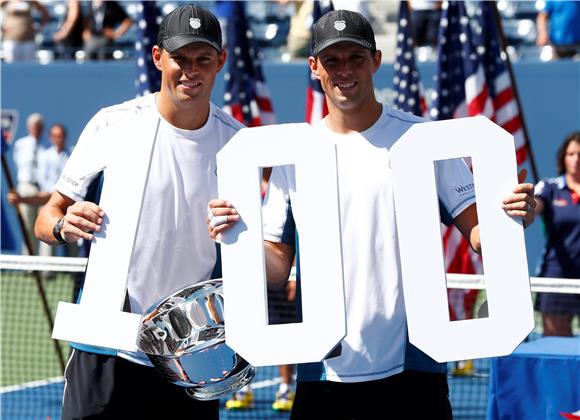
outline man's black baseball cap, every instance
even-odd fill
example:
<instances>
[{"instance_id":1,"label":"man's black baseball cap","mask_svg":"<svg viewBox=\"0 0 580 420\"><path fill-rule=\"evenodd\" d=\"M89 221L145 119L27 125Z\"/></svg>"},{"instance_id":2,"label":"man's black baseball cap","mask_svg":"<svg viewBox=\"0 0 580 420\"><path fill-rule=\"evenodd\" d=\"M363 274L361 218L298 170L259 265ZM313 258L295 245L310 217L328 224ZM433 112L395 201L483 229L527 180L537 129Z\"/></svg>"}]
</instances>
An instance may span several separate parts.
<instances>
[{"instance_id":1,"label":"man's black baseball cap","mask_svg":"<svg viewBox=\"0 0 580 420\"><path fill-rule=\"evenodd\" d=\"M164 17L160 25L156 44L169 52L173 52L189 43L200 42L208 44L215 48L218 52L222 52L222 34L220 25L216 17L209 11L203 8L190 4L176 8Z\"/></svg>"},{"instance_id":2,"label":"man's black baseball cap","mask_svg":"<svg viewBox=\"0 0 580 420\"><path fill-rule=\"evenodd\" d=\"M374 52L376 49L376 44L373 30L367 19L361 14L353 11L345 10L335 10L327 13L318 20L313 30L312 45L312 55L316 56L324 49L334 44L341 42L353 42L362 46Z\"/></svg>"}]
</instances>

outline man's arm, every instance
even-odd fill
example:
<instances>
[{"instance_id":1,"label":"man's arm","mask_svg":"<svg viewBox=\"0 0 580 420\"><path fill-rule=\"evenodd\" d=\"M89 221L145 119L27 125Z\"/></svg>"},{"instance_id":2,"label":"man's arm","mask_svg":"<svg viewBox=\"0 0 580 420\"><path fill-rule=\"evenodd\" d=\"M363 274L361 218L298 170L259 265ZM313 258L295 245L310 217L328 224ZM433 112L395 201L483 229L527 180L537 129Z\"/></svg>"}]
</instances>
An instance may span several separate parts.
<instances>
[{"instance_id":1,"label":"man's arm","mask_svg":"<svg viewBox=\"0 0 580 420\"><path fill-rule=\"evenodd\" d=\"M481 253L480 233L478 223L476 208L476 204L472 204L462 212L454 219L454 223L475 252Z\"/></svg>"},{"instance_id":2,"label":"man's arm","mask_svg":"<svg viewBox=\"0 0 580 420\"><path fill-rule=\"evenodd\" d=\"M265 240L264 245L266 265L266 275L269 288L274 289L283 288L288 281L295 255L295 250L294 246L289 245L282 243L278 243Z\"/></svg>"},{"instance_id":3,"label":"man's arm","mask_svg":"<svg viewBox=\"0 0 580 420\"><path fill-rule=\"evenodd\" d=\"M55 246L60 244L58 240L53 236L53 229L56 223L63 217L64 221L61 231L61 236L64 241L71 243L75 242L79 239L92 240L94 235L91 232L100 230L104 215L103 210L94 203L86 201L75 201L55 190L45 206L40 209L35 226L35 234L38 239L50 245Z\"/></svg>"},{"instance_id":4,"label":"man's arm","mask_svg":"<svg viewBox=\"0 0 580 420\"><path fill-rule=\"evenodd\" d=\"M43 191L31 196L22 196L16 192L11 191L7 195L7 200L11 205L15 206L19 204L26 204L36 206L41 206L45 204L49 199L52 193Z\"/></svg>"},{"instance_id":5,"label":"man's arm","mask_svg":"<svg viewBox=\"0 0 580 420\"><path fill-rule=\"evenodd\" d=\"M538 13L536 21L537 33L536 45L540 46L549 45L550 42L548 29L549 21L548 23L549 17L547 13L543 11Z\"/></svg>"},{"instance_id":6,"label":"man's arm","mask_svg":"<svg viewBox=\"0 0 580 420\"><path fill-rule=\"evenodd\" d=\"M286 244L268 241L264 240L264 244L266 268L266 274L269 287L273 289L280 288L284 286L288 280L294 259L295 253L295 246ZM227 201L218 199L214 199L209 202L208 207L208 231L211 239L219 241L223 232L229 229L240 219L238 214L232 204Z\"/></svg>"},{"instance_id":7,"label":"man's arm","mask_svg":"<svg viewBox=\"0 0 580 420\"><path fill-rule=\"evenodd\" d=\"M518 175L519 184L514 188L513 193L502 200L502 207L509 216L520 218L522 219L524 228L533 223L535 216L535 208L537 204L533 197L534 187L531 183L523 183L528 172L524 168ZM454 218L454 225L458 228L475 252L481 253L481 246L480 233L477 216L476 205L472 204L461 213Z\"/></svg>"}]
</instances>

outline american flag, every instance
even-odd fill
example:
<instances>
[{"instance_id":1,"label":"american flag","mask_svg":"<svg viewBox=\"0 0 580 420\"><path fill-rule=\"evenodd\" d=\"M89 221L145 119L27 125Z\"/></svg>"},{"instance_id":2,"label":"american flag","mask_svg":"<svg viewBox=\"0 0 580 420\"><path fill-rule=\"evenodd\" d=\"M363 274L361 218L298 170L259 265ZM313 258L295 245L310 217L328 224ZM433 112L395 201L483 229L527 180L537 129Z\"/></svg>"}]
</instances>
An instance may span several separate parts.
<instances>
[{"instance_id":1,"label":"american flag","mask_svg":"<svg viewBox=\"0 0 580 420\"><path fill-rule=\"evenodd\" d=\"M328 109L325 96L320 83L308 69L308 84L306 98L306 112L305 121L311 124L314 124L323 119L328 113ZM314 1L313 5L312 20L312 29L320 17L334 9L331 1L324 1L322 5L320 1Z\"/></svg>"},{"instance_id":2,"label":"american flag","mask_svg":"<svg viewBox=\"0 0 580 420\"><path fill-rule=\"evenodd\" d=\"M479 56L472 44L473 40L469 20L463 2L459 1L443 2L439 33L437 73L435 77L435 88L432 94L432 107L429 114L434 121L468 116L483 115L493 119L493 105L485 78L485 72ZM443 229L443 243L445 251L445 267L447 272L473 274L482 272L481 256L473 252L457 228L451 226ZM459 289L453 289L448 292L451 319L461 319L470 318L477 291L466 291Z\"/></svg>"},{"instance_id":3,"label":"american flag","mask_svg":"<svg viewBox=\"0 0 580 420\"><path fill-rule=\"evenodd\" d=\"M137 6L137 15L136 19L139 33L140 34L135 44L137 63L137 77L135 84L137 91L137 96L143 96L160 90L161 82L161 76L160 72L155 66L152 60L151 55L152 48L155 44L161 18L158 8L155 1L141 1Z\"/></svg>"},{"instance_id":4,"label":"american flag","mask_svg":"<svg viewBox=\"0 0 580 420\"><path fill-rule=\"evenodd\" d=\"M528 146L523 127L522 116L515 97L513 80L511 80L506 61L507 57L500 47L498 30L494 16L493 8L497 6L492 2L482 1L477 4L473 21L475 45L483 65L489 93L493 103L494 115L492 119L499 125L514 136L515 142L517 162L521 165L526 159Z\"/></svg>"},{"instance_id":5,"label":"american flag","mask_svg":"<svg viewBox=\"0 0 580 420\"><path fill-rule=\"evenodd\" d=\"M418 116L422 116L426 114L427 108L414 55L414 40L408 2L404 0L400 2L396 54L396 60L394 64L394 70L395 72L393 80L396 97L393 104L395 108L411 113Z\"/></svg>"},{"instance_id":6,"label":"american flag","mask_svg":"<svg viewBox=\"0 0 580 420\"><path fill-rule=\"evenodd\" d=\"M234 14L227 26L228 71L224 76L226 83L223 110L228 113L248 127L265 125L276 123L269 91L264 78L261 66L261 55L254 39L253 33L249 27L245 12L245 2L239 1L233 1Z\"/></svg>"}]
</instances>

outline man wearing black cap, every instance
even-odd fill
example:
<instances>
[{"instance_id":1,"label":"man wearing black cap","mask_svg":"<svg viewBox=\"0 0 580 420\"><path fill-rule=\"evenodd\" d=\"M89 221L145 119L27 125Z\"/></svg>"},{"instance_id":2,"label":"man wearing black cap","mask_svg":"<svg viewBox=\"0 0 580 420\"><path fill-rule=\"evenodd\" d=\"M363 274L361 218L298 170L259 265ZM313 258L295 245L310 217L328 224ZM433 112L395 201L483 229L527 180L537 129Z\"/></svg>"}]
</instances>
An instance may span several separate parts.
<instances>
[{"instance_id":1,"label":"man wearing black cap","mask_svg":"<svg viewBox=\"0 0 580 420\"><path fill-rule=\"evenodd\" d=\"M296 396L291 419L396 419L415 418L448 419L452 417L444 365L439 365L408 342L405 312L401 284L401 272L390 168L390 148L413 124L423 122L421 118L382 106L375 98L372 78L381 64L381 52L376 49L373 31L368 21L356 12L338 10L327 13L315 24L311 55L308 60L312 74L321 81L330 114L316 126L319 135L336 145L340 217L345 291L347 335L341 342L339 355L317 363L299 365ZM262 213L268 278L269 285L284 284L295 254L295 226L290 205L296 198L296 179L293 165L274 167ZM447 222L456 224L476 251L481 251L473 189L461 193L452 187L473 184L472 175L462 160L449 160L437 163L437 186L441 205L450 216ZM503 206L510 215L523 218L526 225L533 221L532 184L520 184ZM227 222L210 228L210 237L216 238L240 218L234 209L224 200L211 200L210 205L215 216L228 216Z\"/></svg>"},{"instance_id":2,"label":"man wearing black cap","mask_svg":"<svg viewBox=\"0 0 580 420\"><path fill-rule=\"evenodd\" d=\"M94 162L106 161L106 155L114 151L98 144L104 144L108 133L131 124L131 137L153 142L141 210L128 273L126 309L139 314L174 291L210 278L218 261L215 244L207 237L205 221L208 201L217 193L216 154L242 126L209 101L216 75L225 64L226 53L222 48L221 29L215 16L205 9L184 4L165 16L161 24L156 45L152 49L153 61L162 74L161 88L159 92L103 109L96 114L84 129L49 202L36 221L36 234L41 240L52 245L93 239L93 232L102 230L106 210L85 199L87 187L96 176ZM218 401L203 402L192 399L181 389L160 376L143 353L132 353L72 343L74 349L65 374L66 381L63 406L63 419L94 417L111 419L174 418L216 419L219 415ZM136 167L135 157L126 156L127 172ZM105 170L104 182L124 182L118 179L109 179ZM156 127L153 133L143 125ZM143 119L149 119L153 124L143 124Z\"/></svg>"}]
</instances>

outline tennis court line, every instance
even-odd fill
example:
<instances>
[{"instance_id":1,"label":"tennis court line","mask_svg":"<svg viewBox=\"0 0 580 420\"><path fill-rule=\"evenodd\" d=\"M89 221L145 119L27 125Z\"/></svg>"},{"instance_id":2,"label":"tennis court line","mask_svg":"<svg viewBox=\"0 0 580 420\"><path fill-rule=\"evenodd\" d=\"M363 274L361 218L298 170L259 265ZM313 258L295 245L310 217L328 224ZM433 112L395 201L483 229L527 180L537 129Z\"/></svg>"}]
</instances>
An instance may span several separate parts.
<instances>
[{"instance_id":1,"label":"tennis court line","mask_svg":"<svg viewBox=\"0 0 580 420\"><path fill-rule=\"evenodd\" d=\"M60 377L55 377L43 380L32 381L22 384L16 385L12 385L0 388L0 394L17 391L23 390L36 387L44 386L64 381L64 376L58 376Z\"/></svg>"},{"instance_id":2,"label":"tennis court line","mask_svg":"<svg viewBox=\"0 0 580 420\"><path fill-rule=\"evenodd\" d=\"M277 378L264 380L256 382L251 382L250 385L253 390L263 388L274 386L280 383L281 379L279 377Z\"/></svg>"}]
</instances>

